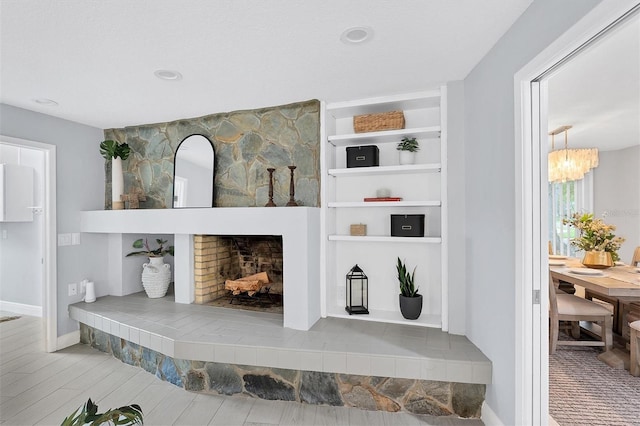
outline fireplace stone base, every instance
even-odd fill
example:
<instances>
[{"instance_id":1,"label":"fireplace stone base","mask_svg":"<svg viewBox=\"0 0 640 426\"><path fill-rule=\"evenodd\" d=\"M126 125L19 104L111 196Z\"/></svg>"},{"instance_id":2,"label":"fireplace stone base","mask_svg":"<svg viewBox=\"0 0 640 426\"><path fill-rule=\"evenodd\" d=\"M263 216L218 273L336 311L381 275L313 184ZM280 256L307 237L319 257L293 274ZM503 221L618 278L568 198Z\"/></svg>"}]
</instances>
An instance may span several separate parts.
<instances>
[{"instance_id":1,"label":"fireplace stone base","mask_svg":"<svg viewBox=\"0 0 640 426\"><path fill-rule=\"evenodd\" d=\"M310 404L353 407L362 409L393 412L404 411L416 414L436 416L456 415L465 418L479 418L485 395L486 385L440 381L380 377L263 367L173 358L81 323L81 342L112 355L127 364L142 368L160 378L188 391L216 395L241 395L268 400L293 401Z\"/></svg>"}]
</instances>

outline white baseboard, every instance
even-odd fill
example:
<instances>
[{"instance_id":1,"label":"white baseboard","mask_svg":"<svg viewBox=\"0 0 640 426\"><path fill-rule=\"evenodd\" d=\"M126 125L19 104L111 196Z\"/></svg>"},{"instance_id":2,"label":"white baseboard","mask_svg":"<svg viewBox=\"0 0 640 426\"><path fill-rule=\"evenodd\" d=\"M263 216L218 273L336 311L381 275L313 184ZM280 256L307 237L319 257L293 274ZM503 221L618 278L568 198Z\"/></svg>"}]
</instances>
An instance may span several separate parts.
<instances>
[{"instance_id":1,"label":"white baseboard","mask_svg":"<svg viewBox=\"0 0 640 426\"><path fill-rule=\"evenodd\" d=\"M481 419L485 425L490 426L504 426L503 422L500 419L487 403L484 400L481 410Z\"/></svg>"},{"instance_id":2,"label":"white baseboard","mask_svg":"<svg viewBox=\"0 0 640 426\"><path fill-rule=\"evenodd\" d=\"M71 332L57 338L56 350L60 350L74 345L80 343L80 330L75 331Z\"/></svg>"},{"instance_id":3,"label":"white baseboard","mask_svg":"<svg viewBox=\"0 0 640 426\"><path fill-rule=\"evenodd\" d=\"M0 310L28 316L41 317L43 316L43 310L41 306L30 305L12 302L0 301Z\"/></svg>"}]
</instances>

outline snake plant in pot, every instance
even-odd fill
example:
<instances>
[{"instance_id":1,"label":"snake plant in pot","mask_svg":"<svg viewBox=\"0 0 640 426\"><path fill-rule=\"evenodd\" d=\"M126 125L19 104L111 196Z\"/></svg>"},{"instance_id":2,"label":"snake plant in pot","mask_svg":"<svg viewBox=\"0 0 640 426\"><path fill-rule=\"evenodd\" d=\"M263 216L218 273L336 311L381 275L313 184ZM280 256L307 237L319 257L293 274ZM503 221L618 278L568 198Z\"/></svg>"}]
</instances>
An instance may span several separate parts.
<instances>
[{"instance_id":1,"label":"snake plant in pot","mask_svg":"<svg viewBox=\"0 0 640 426\"><path fill-rule=\"evenodd\" d=\"M399 301L401 313L405 319L414 320L420 316L422 308L423 300L422 295L418 294L418 287L415 286L415 266L411 274L407 269L405 264L398 256L396 268L397 270L400 289Z\"/></svg>"}]
</instances>

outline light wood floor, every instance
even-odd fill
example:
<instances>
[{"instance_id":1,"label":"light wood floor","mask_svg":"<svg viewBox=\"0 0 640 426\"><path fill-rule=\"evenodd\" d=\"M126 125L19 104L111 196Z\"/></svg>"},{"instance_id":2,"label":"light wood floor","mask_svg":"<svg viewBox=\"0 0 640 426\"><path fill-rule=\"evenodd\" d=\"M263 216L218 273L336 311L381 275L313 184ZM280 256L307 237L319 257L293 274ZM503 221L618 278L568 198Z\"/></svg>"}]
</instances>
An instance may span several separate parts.
<instances>
[{"instance_id":1,"label":"light wood floor","mask_svg":"<svg viewBox=\"0 0 640 426\"><path fill-rule=\"evenodd\" d=\"M164 382L147 372L123 363L112 357L84 345L77 345L55 353L46 353L43 349L43 329L41 319L23 316L19 319L0 323L0 424L5 425L59 425L63 419L91 398L99 407L100 411L136 402L143 408L145 425L418 425L482 425L482 421L451 418L439 418L401 413L374 412L350 408L322 406L276 401L265 401L251 398L202 395L188 392L169 383ZM13 315L1 311L0 315Z\"/></svg>"}]
</instances>

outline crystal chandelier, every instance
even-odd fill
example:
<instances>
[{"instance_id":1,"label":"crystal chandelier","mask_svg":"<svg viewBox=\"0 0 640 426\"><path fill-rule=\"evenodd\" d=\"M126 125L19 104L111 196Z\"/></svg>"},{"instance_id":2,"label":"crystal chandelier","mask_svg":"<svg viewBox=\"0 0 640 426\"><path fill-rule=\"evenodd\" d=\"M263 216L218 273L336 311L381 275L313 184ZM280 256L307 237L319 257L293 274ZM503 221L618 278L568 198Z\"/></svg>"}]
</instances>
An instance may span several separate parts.
<instances>
[{"instance_id":1,"label":"crystal chandelier","mask_svg":"<svg viewBox=\"0 0 640 426\"><path fill-rule=\"evenodd\" d=\"M548 134L552 136L552 150L548 155L548 178L549 182L554 183L578 180L582 179L587 172L598 166L598 148L582 149L568 149L568 142L567 132L572 126L568 125L557 128ZM564 149L555 150L555 135L564 132L565 141L564 145Z\"/></svg>"}]
</instances>

